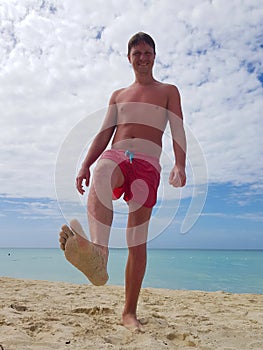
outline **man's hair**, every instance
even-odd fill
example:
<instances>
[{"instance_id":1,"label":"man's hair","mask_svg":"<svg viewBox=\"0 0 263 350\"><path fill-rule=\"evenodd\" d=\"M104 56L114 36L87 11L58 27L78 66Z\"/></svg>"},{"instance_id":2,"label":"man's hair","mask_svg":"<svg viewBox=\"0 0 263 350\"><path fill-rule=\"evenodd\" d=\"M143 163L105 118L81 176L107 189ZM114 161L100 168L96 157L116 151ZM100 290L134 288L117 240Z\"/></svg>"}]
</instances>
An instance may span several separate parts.
<instances>
[{"instance_id":1,"label":"man's hair","mask_svg":"<svg viewBox=\"0 0 263 350\"><path fill-rule=\"evenodd\" d=\"M132 48L132 47L136 46L141 43L143 42L149 45L153 48L154 52L154 54L156 53L155 50L155 43L151 36L143 32L139 32L137 33L131 37L128 43L128 55L129 55Z\"/></svg>"}]
</instances>

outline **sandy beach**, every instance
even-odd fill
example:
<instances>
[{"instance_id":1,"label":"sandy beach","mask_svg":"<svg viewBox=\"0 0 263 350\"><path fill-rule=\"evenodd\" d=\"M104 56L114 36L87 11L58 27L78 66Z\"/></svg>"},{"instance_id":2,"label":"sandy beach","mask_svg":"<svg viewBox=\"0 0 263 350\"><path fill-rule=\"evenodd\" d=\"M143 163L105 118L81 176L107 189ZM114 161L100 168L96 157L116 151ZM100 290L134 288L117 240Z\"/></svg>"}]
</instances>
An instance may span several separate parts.
<instances>
[{"instance_id":1,"label":"sandy beach","mask_svg":"<svg viewBox=\"0 0 263 350\"><path fill-rule=\"evenodd\" d=\"M41 350L54 349L59 350L74 349L130 349L134 350L145 349L169 349L230 350L234 349L243 350L255 349L262 350L263 342L263 295L253 294L233 294L222 292L182 291L146 288L142 290L139 301L138 310L138 315L144 326L144 333L133 333L123 327L120 323L120 319L124 298L124 287L111 286L97 287L89 285L81 285L42 281L24 280L2 277L0 281L1 285L0 302L0 343L4 350Z\"/></svg>"}]
</instances>

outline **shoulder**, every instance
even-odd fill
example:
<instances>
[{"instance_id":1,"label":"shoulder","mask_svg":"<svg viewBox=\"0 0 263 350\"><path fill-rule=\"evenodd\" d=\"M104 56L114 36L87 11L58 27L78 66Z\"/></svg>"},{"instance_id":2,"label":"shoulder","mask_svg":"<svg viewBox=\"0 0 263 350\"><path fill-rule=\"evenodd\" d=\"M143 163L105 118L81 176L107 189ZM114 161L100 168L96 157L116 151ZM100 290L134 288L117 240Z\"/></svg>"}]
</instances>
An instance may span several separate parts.
<instances>
[{"instance_id":1,"label":"shoulder","mask_svg":"<svg viewBox=\"0 0 263 350\"><path fill-rule=\"evenodd\" d=\"M167 109L175 114L181 118L182 118L181 99L179 90L177 86L172 84L165 83L164 85L163 83L165 90L166 88L167 105Z\"/></svg>"},{"instance_id":2,"label":"shoulder","mask_svg":"<svg viewBox=\"0 0 263 350\"><path fill-rule=\"evenodd\" d=\"M173 103L179 104L181 103L181 99L179 90L177 86L172 84L164 84L166 89L167 95L168 104Z\"/></svg>"},{"instance_id":3,"label":"shoulder","mask_svg":"<svg viewBox=\"0 0 263 350\"><path fill-rule=\"evenodd\" d=\"M180 99L180 95L179 90L177 86L169 83L164 83L157 81L159 82L157 82L161 90L162 89L166 93L168 98L174 98L179 97Z\"/></svg>"},{"instance_id":4,"label":"shoulder","mask_svg":"<svg viewBox=\"0 0 263 350\"><path fill-rule=\"evenodd\" d=\"M179 95L179 90L177 86L172 84L166 83L161 83L163 86L165 90L166 88L167 93L174 95Z\"/></svg>"},{"instance_id":5,"label":"shoulder","mask_svg":"<svg viewBox=\"0 0 263 350\"><path fill-rule=\"evenodd\" d=\"M109 105L110 104L116 104L119 96L120 96L122 92L123 92L128 88L121 88L119 89L114 91L111 96L110 99Z\"/></svg>"}]
</instances>

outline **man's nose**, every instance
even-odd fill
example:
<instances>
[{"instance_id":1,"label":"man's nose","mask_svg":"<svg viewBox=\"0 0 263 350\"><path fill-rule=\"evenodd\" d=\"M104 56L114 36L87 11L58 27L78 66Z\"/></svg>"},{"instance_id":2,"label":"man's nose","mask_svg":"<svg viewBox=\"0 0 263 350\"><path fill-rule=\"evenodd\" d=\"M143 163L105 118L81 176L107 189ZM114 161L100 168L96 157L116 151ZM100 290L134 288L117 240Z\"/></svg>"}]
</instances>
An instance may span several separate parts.
<instances>
[{"instance_id":1,"label":"man's nose","mask_svg":"<svg viewBox=\"0 0 263 350\"><path fill-rule=\"evenodd\" d=\"M145 53L141 53L140 56L140 60L143 60L147 58L147 55Z\"/></svg>"}]
</instances>

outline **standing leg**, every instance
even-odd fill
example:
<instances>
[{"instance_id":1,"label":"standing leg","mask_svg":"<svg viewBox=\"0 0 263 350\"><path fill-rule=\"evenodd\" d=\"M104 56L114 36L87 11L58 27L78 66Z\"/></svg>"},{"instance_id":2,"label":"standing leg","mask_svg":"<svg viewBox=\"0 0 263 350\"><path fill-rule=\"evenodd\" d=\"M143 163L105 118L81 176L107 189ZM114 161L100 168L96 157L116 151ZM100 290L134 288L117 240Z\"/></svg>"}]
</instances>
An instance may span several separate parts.
<instances>
[{"instance_id":1,"label":"standing leg","mask_svg":"<svg viewBox=\"0 0 263 350\"><path fill-rule=\"evenodd\" d=\"M137 311L137 305L143 279L145 274L147 257L147 241L149 221L151 216L152 208L142 207L136 210L131 210L135 208L132 202L128 205L130 210L129 214L127 230L127 241L129 252L126 268L125 283L125 304L122 316L123 325L127 328L133 330L142 330L142 326L137 318L136 309Z\"/></svg>"}]
</instances>

